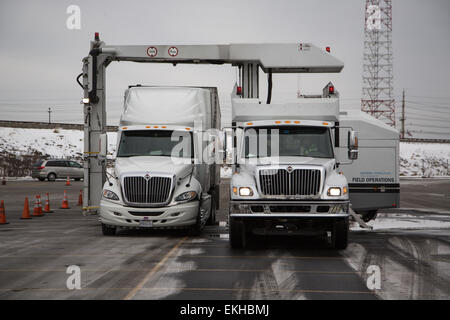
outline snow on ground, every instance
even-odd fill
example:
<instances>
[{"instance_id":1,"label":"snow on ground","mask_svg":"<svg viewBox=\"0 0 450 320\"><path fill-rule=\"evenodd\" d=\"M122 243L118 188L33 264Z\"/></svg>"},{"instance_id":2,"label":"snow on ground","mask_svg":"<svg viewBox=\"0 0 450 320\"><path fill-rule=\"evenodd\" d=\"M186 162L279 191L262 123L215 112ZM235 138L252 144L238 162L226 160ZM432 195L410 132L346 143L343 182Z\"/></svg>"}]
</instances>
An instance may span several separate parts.
<instances>
[{"instance_id":1,"label":"snow on ground","mask_svg":"<svg viewBox=\"0 0 450 320\"><path fill-rule=\"evenodd\" d=\"M4 151L18 155L32 154L36 151L41 153L50 157L61 158L69 157L70 158L81 159L83 155L83 131L79 130L53 129L29 129L0 127L0 151ZM410 143L402 142L400 145L400 163L401 165L400 174L404 176L416 176L420 177L441 176L449 175L447 166L450 161L450 144L418 143ZM114 153L116 148L116 133L110 131L108 134L109 154ZM222 177L231 177L231 168L222 168Z\"/></svg>"},{"instance_id":2,"label":"snow on ground","mask_svg":"<svg viewBox=\"0 0 450 320\"><path fill-rule=\"evenodd\" d=\"M36 151L53 158L82 158L84 145L83 138L83 131L79 130L53 129L28 129L16 128L0 127L0 150L8 152L17 155L22 155L31 154ZM116 139L116 133L108 133L109 152L112 153L115 151Z\"/></svg>"},{"instance_id":3,"label":"snow on ground","mask_svg":"<svg viewBox=\"0 0 450 320\"><path fill-rule=\"evenodd\" d=\"M450 162L450 144L438 143L416 143L402 142L400 145L400 175L405 176L422 176L426 177L437 176L446 176L450 175L450 170L448 166Z\"/></svg>"},{"instance_id":4,"label":"snow on ground","mask_svg":"<svg viewBox=\"0 0 450 320\"><path fill-rule=\"evenodd\" d=\"M369 222L367 224L373 227L373 230L400 229L406 230L411 229L450 229L450 212L443 214L434 214L428 212L420 215L400 213L392 214L394 213L379 213L376 219ZM351 228L352 231L358 231L365 230L355 223Z\"/></svg>"}]
</instances>

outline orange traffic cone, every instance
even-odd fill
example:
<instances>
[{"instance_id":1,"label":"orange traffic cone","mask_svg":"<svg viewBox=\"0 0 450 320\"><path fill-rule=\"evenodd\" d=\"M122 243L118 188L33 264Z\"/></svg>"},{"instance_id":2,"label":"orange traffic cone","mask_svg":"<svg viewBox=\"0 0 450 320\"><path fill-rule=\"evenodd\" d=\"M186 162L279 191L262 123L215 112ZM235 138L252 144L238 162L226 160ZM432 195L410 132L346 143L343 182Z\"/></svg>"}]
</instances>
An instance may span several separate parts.
<instances>
[{"instance_id":1,"label":"orange traffic cone","mask_svg":"<svg viewBox=\"0 0 450 320\"><path fill-rule=\"evenodd\" d=\"M77 206L82 206L83 204L82 194L82 190L80 190L78 201Z\"/></svg>"},{"instance_id":2,"label":"orange traffic cone","mask_svg":"<svg viewBox=\"0 0 450 320\"><path fill-rule=\"evenodd\" d=\"M29 204L28 197L25 197L25 200L24 207L21 219L31 219L29 207Z\"/></svg>"},{"instance_id":3,"label":"orange traffic cone","mask_svg":"<svg viewBox=\"0 0 450 320\"><path fill-rule=\"evenodd\" d=\"M41 198L40 200L40 195L36 195L36 198L34 207L32 216L38 217L40 216L44 216L42 209Z\"/></svg>"},{"instance_id":4,"label":"orange traffic cone","mask_svg":"<svg viewBox=\"0 0 450 320\"><path fill-rule=\"evenodd\" d=\"M6 217L4 205L4 200L1 200L0 207L0 225L3 224L8 224L7 220L6 222Z\"/></svg>"},{"instance_id":5,"label":"orange traffic cone","mask_svg":"<svg viewBox=\"0 0 450 320\"><path fill-rule=\"evenodd\" d=\"M65 185L67 186L71 186L69 176L67 176L66 183Z\"/></svg>"},{"instance_id":6,"label":"orange traffic cone","mask_svg":"<svg viewBox=\"0 0 450 320\"><path fill-rule=\"evenodd\" d=\"M64 197L62 202L61 209L70 209L68 202L67 193L68 192L64 191Z\"/></svg>"},{"instance_id":7,"label":"orange traffic cone","mask_svg":"<svg viewBox=\"0 0 450 320\"><path fill-rule=\"evenodd\" d=\"M46 193L47 199L45 201L44 213L49 213L54 212L50 209L49 194L50 193Z\"/></svg>"}]
</instances>

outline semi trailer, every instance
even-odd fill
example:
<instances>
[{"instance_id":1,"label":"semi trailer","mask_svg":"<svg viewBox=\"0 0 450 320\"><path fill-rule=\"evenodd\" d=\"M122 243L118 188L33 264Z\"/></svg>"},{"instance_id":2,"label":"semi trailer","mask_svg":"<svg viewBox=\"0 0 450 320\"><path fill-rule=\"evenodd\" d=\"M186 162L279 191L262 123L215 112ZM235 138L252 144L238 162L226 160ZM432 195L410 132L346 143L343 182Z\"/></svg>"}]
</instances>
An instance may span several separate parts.
<instances>
[{"instance_id":1,"label":"semi trailer","mask_svg":"<svg viewBox=\"0 0 450 320\"><path fill-rule=\"evenodd\" d=\"M232 247L244 247L251 235L330 235L335 249L346 249L348 239L350 210L354 210L367 220L375 217L377 209L399 206L398 167L398 132L380 121L360 112L340 112L338 93L330 82L320 95L304 96L291 103L275 104L263 103L257 99L232 98L232 116L234 165L230 186L229 223L229 238Z\"/></svg>"},{"instance_id":2,"label":"semi trailer","mask_svg":"<svg viewBox=\"0 0 450 320\"><path fill-rule=\"evenodd\" d=\"M100 219L104 235L114 235L118 227L133 228L189 228L193 234L198 234L207 222L213 223L215 219L215 211L219 201L220 170L214 159L207 159L203 157L215 157L215 149L210 152L203 152L207 147L208 140L204 136L212 129L220 129L220 107L216 88L172 87L148 87L139 85L130 87L125 93L124 109L120 119L117 137L117 147L113 172L105 182L100 203Z\"/></svg>"}]
</instances>

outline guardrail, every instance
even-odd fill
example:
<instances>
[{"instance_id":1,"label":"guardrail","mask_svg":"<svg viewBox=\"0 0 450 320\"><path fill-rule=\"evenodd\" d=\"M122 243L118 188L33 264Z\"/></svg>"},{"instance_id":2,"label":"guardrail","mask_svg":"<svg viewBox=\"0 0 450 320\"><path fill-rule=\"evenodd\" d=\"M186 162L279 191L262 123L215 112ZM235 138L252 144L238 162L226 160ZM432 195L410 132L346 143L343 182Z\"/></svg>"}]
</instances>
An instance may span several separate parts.
<instances>
[{"instance_id":1,"label":"guardrail","mask_svg":"<svg viewBox=\"0 0 450 320\"><path fill-rule=\"evenodd\" d=\"M450 143L450 140L448 139L431 139L413 138L407 138L403 139L400 139L401 142L406 142L431 143Z\"/></svg>"},{"instance_id":2,"label":"guardrail","mask_svg":"<svg viewBox=\"0 0 450 320\"><path fill-rule=\"evenodd\" d=\"M57 128L73 130L84 130L84 124L62 123L56 123L38 122L24 121L20 121L0 120L0 127L24 128L45 129L55 129ZM118 126L107 126L107 131L110 132L117 131Z\"/></svg>"}]
</instances>

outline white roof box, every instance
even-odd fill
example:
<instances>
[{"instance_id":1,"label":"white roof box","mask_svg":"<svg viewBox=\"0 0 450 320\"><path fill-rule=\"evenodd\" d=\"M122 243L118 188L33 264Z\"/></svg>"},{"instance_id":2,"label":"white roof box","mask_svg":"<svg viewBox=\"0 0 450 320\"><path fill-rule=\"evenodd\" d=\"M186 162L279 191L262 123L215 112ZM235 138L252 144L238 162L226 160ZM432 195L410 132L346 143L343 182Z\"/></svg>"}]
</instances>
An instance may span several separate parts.
<instances>
[{"instance_id":1,"label":"white roof box","mask_svg":"<svg viewBox=\"0 0 450 320\"><path fill-rule=\"evenodd\" d=\"M291 103L275 104L260 104L257 99L241 99L237 98L232 100L232 118L234 122L241 122L263 120L288 119L316 120L325 121L330 121L334 122L338 121L339 115L339 102L337 98L317 98L299 99L298 101Z\"/></svg>"},{"instance_id":2,"label":"white roof box","mask_svg":"<svg viewBox=\"0 0 450 320\"><path fill-rule=\"evenodd\" d=\"M129 88L125 94L124 110L120 119L120 126L155 124L178 125L194 127L194 120L199 120L203 121L203 125L210 126L211 113L211 95L210 90L201 88L179 87L142 87L138 86Z\"/></svg>"}]
</instances>

